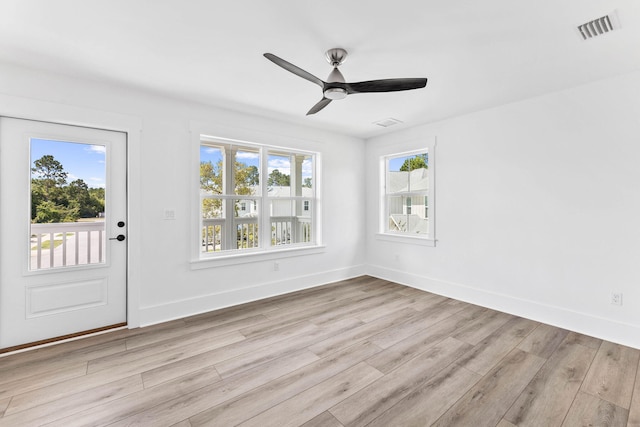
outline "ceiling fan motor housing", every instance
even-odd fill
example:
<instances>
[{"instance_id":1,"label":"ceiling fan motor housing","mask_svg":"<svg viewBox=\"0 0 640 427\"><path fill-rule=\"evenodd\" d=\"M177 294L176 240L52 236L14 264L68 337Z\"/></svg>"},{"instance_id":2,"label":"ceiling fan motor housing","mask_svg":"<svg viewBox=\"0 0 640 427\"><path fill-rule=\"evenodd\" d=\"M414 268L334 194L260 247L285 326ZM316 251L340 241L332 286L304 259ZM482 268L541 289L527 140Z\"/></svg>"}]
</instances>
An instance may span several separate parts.
<instances>
[{"instance_id":1,"label":"ceiling fan motor housing","mask_svg":"<svg viewBox=\"0 0 640 427\"><path fill-rule=\"evenodd\" d=\"M331 83L345 83L344 77L335 65L333 69L327 79L327 87L323 90L324 97L334 100L342 99L347 96L347 91L342 87L332 87Z\"/></svg>"}]
</instances>

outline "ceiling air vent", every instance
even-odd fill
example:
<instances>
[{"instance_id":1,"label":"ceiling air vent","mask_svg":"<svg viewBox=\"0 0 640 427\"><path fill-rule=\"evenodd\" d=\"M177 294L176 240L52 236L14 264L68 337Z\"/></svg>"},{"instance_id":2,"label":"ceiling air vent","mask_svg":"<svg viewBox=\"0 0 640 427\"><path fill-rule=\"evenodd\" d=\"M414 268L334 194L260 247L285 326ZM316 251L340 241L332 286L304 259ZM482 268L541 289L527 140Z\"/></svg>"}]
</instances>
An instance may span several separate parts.
<instances>
[{"instance_id":1,"label":"ceiling air vent","mask_svg":"<svg viewBox=\"0 0 640 427\"><path fill-rule=\"evenodd\" d=\"M383 127L389 127L403 122L397 119L393 118L388 118L380 120L373 122L373 124Z\"/></svg>"},{"instance_id":2,"label":"ceiling air vent","mask_svg":"<svg viewBox=\"0 0 640 427\"><path fill-rule=\"evenodd\" d=\"M604 34L620 28L615 12L590 21L578 26L578 30L584 41Z\"/></svg>"}]
</instances>

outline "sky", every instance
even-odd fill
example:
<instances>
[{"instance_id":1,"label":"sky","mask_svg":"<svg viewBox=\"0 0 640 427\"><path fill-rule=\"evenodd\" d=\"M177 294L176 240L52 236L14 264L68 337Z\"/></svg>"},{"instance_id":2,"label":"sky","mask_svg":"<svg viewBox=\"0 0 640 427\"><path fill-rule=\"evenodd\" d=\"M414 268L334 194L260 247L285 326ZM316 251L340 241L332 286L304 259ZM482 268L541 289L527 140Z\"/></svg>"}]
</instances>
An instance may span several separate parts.
<instances>
[{"instance_id":1,"label":"sky","mask_svg":"<svg viewBox=\"0 0 640 427\"><path fill-rule=\"evenodd\" d=\"M105 161L106 146L96 145L31 138L31 164L33 168L34 161L39 159L45 155L52 155L56 160L62 164L65 172L67 172L67 184L77 179L81 179L91 188L105 187L106 178Z\"/></svg>"},{"instance_id":2,"label":"sky","mask_svg":"<svg viewBox=\"0 0 640 427\"><path fill-rule=\"evenodd\" d=\"M394 157L389 159L389 171L399 171L403 164L405 160L416 156L414 153L413 155L409 155L400 157Z\"/></svg>"}]
</instances>

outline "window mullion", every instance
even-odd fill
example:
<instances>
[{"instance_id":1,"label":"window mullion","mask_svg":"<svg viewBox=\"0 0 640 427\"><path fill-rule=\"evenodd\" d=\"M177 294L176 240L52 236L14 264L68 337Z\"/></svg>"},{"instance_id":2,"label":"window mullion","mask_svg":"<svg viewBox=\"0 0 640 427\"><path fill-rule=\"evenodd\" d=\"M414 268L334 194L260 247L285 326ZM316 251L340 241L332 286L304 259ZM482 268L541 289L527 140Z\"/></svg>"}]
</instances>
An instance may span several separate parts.
<instances>
[{"instance_id":1,"label":"window mullion","mask_svg":"<svg viewBox=\"0 0 640 427\"><path fill-rule=\"evenodd\" d=\"M234 226L235 223L234 218L235 214L234 207L234 200L231 198L225 198L224 205L225 225L224 236L225 236L223 244L225 250L235 249L237 245L237 232ZM234 171L235 148L231 147L226 147L224 151L224 181L223 183L225 195L233 195L235 186Z\"/></svg>"},{"instance_id":2,"label":"window mullion","mask_svg":"<svg viewBox=\"0 0 640 427\"><path fill-rule=\"evenodd\" d=\"M261 226L259 230L260 242L261 247L266 249L271 246L271 234L270 211L270 205L268 197L268 154L266 149L260 148L260 176L261 200L259 209L260 209L259 217Z\"/></svg>"}]
</instances>

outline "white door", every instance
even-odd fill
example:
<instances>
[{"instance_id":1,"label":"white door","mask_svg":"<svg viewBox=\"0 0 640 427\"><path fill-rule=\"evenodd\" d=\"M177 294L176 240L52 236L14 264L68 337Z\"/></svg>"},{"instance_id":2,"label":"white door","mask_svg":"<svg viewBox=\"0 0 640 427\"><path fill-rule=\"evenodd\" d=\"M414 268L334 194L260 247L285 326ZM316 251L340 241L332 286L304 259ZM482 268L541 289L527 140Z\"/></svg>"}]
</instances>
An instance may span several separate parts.
<instances>
[{"instance_id":1,"label":"white door","mask_svg":"<svg viewBox=\"0 0 640 427\"><path fill-rule=\"evenodd\" d=\"M19 348L23 345L126 324L126 264L127 252L126 229L126 134L117 132L35 121L1 117L0 122L0 350Z\"/></svg>"}]
</instances>

